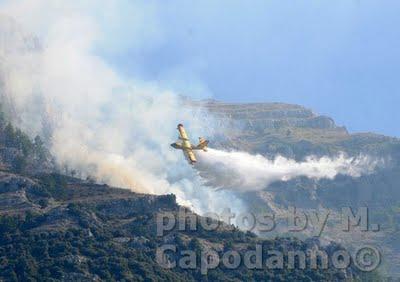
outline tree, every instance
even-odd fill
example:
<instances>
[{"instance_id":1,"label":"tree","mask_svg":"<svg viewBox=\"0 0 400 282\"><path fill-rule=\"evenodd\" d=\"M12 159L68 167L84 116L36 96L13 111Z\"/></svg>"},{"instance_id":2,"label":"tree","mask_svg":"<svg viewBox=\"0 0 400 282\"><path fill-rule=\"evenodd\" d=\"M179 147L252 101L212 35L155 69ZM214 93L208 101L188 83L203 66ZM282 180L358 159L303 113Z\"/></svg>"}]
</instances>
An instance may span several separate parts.
<instances>
[{"instance_id":1,"label":"tree","mask_svg":"<svg viewBox=\"0 0 400 282\"><path fill-rule=\"evenodd\" d=\"M5 140L5 145L10 147L14 147L15 146L14 142L15 138L15 132L13 127L11 123L8 123L4 130Z\"/></svg>"},{"instance_id":2,"label":"tree","mask_svg":"<svg viewBox=\"0 0 400 282\"><path fill-rule=\"evenodd\" d=\"M47 156L47 152L43 141L42 140L40 136L36 136L34 140L34 146L33 144L35 154L39 161L45 161Z\"/></svg>"}]
</instances>

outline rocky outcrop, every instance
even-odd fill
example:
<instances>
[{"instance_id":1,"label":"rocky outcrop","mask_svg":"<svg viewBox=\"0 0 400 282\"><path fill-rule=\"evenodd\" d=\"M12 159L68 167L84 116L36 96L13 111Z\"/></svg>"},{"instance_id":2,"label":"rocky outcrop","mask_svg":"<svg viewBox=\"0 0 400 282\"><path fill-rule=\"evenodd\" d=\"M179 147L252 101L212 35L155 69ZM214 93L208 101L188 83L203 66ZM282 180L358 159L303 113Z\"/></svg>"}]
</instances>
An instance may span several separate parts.
<instances>
[{"instance_id":1,"label":"rocky outcrop","mask_svg":"<svg viewBox=\"0 0 400 282\"><path fill-rule=\"evenodd\" d=\"M281 103L262 103L240 104L226 103L207 100L209 101L195 102L187 102L194 107L203 107L218 120L222 120L231 123L231 127L238 127L244 130L261 132L279 128L288 127L312 128L327 129L334 129L340 131L346 131L344 128L336 126L335 122L329 117L317 115L310 110L301 106Z\"/></svg>"}]
</instances>

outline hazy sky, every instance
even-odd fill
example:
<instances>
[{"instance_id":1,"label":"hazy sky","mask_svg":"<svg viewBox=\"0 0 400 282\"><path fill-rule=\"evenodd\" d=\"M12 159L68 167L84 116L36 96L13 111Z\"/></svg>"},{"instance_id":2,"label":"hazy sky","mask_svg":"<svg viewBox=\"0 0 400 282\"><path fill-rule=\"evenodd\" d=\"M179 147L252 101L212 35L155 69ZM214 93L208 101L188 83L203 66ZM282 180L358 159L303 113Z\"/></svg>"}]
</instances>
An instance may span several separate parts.
<instances>
[{"instance_id":1,"label":"hazy sky","mask_svg":"<svg viewBox=\"0 0 400 282\"><path fill-rule=\"evenodd\" d=\"M88 13L101 23L101 39L95 52L104 58L125 76L157 83L186 95L194 97L212 97L220 100L236 102L269 102L274 101L301 104L318 112L333 117L339 125L345 125L351 131L372 131L389 135L400 136L399 115L400 93L400 0L334 0L216 1L141 1L123 0L114 2L102 1L82 1L77 10L81 13ZM32 3L43 2L40 12L49 16L45 9L55 10L66 8L56 3L72 3L60 1L31 0ZM28 10L20 18L30 17Z\"/></svg>"}]
</instances>

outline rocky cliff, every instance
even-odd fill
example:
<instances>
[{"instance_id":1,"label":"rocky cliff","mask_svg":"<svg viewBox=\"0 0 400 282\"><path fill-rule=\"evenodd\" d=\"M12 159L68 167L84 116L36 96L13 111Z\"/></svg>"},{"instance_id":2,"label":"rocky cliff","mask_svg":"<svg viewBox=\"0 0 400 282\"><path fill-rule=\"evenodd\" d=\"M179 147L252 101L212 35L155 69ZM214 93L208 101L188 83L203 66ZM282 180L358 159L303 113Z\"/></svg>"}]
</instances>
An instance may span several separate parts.
<instances>
[{"instance_id":1,"label":"rocky cliff","mask_svg":"<svg viewBox=\"0 0 400 282\"><path fill-rule=\"evenodd\" d=\"M262 103L240 104L227 103L211 100L187 103L194 107L206 109L219 127L221 134L217 136L218 146L222 148L231 148L274 157L278 154L299 160L309 155L323 156L328 155L334 155L341 151L352 155L363 153L380 156L392 156L392 161L398 162L400 154L400 143L399 139L371 133L359 133L351 134L342 126L337 126L332 118L319 115L310 110L298 105L278 103Z\"/></svg>"},{"instance_id":2,"label":"rocky cliff","mask_svg":"<svg viewBox=\"0 0 400 282\"><path fill-rule=\"evenodd\" d=\"M278 181L265 188L264 191L247 193L246 198L255 212L262 210L271 210L267 207L281 208L283 211L292 206L308 211L323 209L328 209L334 214L340 211L341 207L350 207L355 210L361 207L368 207L371 214L371 220L381 223L382 231L370 238L371 242L384 250L386 268L391 275L400 276L400 270L398 266L400 258L397 254L400 249L400 242L392 239L399 236L400 217L398 215L400 204L400 139L372 133L350 133L343 127L337 126L331 118L319 115L301 106L278 103L266 103L236 104L213 101L190 102L193 107L204 108L208 110L212 119L218 124L219 133L216 146L221 149L229 150L233 149L263 155L271 159L280 155L300 161L309 156L335 156L342 153L352 156L364 155L376 160L382 161L381 165L371 174L355 178L349 176L339 175L332 179L313 180L302 176L289 181ZM331 239L347 243L349 245L356 245L364 235L359 234L350 238L333 230L328 230L325 235Z\"/></svg>"}]
</instances>

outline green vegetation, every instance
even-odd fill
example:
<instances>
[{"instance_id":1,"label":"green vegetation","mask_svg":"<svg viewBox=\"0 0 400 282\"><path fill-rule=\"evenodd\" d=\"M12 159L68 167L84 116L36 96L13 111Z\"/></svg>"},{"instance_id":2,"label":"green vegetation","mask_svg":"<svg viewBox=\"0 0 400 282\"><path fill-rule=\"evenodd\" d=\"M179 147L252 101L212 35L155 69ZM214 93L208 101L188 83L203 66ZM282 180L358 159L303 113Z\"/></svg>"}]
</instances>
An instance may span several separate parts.
<instances>
[{"instance_id":1,"label":"green vegetation","mask_svg":"<svg viewBox=\"0 0 400 282\"><path fill-rule=\"evenodd\" d=\"M155 261L156 248L167 242L177 246L178 251L193 250L198 254L212 247L218 252L233 250L239 251L254 250L256 244L262 244L265 249L285 251L290 250L303 250L311 247L306 243L293 238L285 239L262 240L250 232L244 233L237 229L209 231L202 229L182 232L174 230L163 237L156 237L156 214L161 211L177 212L178 208L174 195L156 196L135 194L129 191L96 184L89 178L85 181L55 173L45 173L34 170L49 161L50 156L39 136L33 140L21 131L5 121L0 112L0 147L7 151L3 159L5 166L0 173L8 182L0 183L0 200L5 205L0 212L0 281L173 281L339 281L344 280L377 281L381 279L378 273L361 273L351 267L342 272L332 268L325 270L310 270L269 269L251 270L242 265L232 270L221 266L204 275L200 271L200 261L195 269L164 269ZM257 111L233 111L242 116L249 112L256 116L247 131L236 130L233 134L229 146L270 155L278 153L298 159L310 154L322 155L327 154L331 155L343 149L350 154L357 154L362 151L370 151L378 154L400 152L398 143L392 139L371 135L350 135L342 128L335 128L327 118L317 119L309 112L304 112L301 107L289 107L293 113L278 113L273 110L286 111L288 105L274 104L270 112L264 113L259 117ZM387 199L377 199L389 203L390 217L384 211L376 216L392 222L398 221L398 192L393 192L399 176L398 170L379 171L379 176L369 176L354 180L341 176L336 179L318 183L317 197L327 206L337 207L341 204L357 204L359 191L373 191L377 183L388 183L379 195L373 195L374 200L387 194L393 198L393 203ZM291 182L273 184L270 189L276 189L276 199L282 204L308 204L311 198L307 189L302 188L316 183L306 179L296 179ZM262 115L271 116L276 122L261 124L267 119ZM303 124L302 118L297 118L294 113L307 120L304 127L295 125ZM328 250L333 251L340 246L330 246ZM371 200L372 199L364 197L363 201ZM220 146L228 144L221 141ZM398 236L391 239L394 243Z\"/></svg>"},{"instance_id":2,"label":"green vegetation","mask_svg":"<svg viewBox=\"0 0 400 282\"><path fill-rule=\"evenodd\" d=\"M0 148L6 149L0 153L5 155L2 159L4 163L2 167L6 166L8 170L14 171L20 173L30 172L34 168L44 167L51 159L50 154L40 136L36 136L33 140L26 134L19 129L14 127L11 123L6 121L2 112L0 110Z\"/></svg>"},{"instance_id":3,"label":"green vegetation","mask_svg":"<svg viewBox=\"0 0 400 282\"><path fill-rule=\"evenodd\" d=\"M54 173L50 174L46 174L39 176L39 180L40 180L42 185L39 187L42 189L46 192L46 194L52 197L57 200L61 200L66 198L69 192L67 188L67 181L68 177L65 176L60 174Z\"/></svg>"},{"instance_id":4,"label":"green vegetation","mask_svg":"<svg viewBox=\"0 0 400 282\"><path fill-rule=\"evenodd\" d=\"M206 276L200 272L200 252L213 248L222 255L223 251L236 250L241 253L247 250L254 250L256 244L262 244L263 251L274 250L285 252L289 250L306 250L310 245L296 239L286 239L262 240L250 232L244 233L235 228L231 230L222 227L214 231L207 231L199 225L196 231L186 231L172 230L163 236L158 238L156 230L156 218L159 211L179 212L174 195L156 196L136 194L126 190L97 185L56 174L48 174L26 183L26 179L18 181L18 176L14 176L14 183L25 183L17 187L27 195L27 202L22 207L32 206L27 210L10 206L9 214L0 214L0 281L91 281L95 280L112 281L256 281L264 280L275 281L328 281L343 280L344 272L333 268L312 270L308 268L291 270L286 268L270 270L266 268L255 270L248 269L242 264L236 269L228 269L221 264L218 268L209 271ZM181 258L180 251L193 250L198 254L197 268L192 269L183 269L179 268L165 269L156 262L156 249L166 243L177 245L176 260ZM354 279L361 274L351 267L345 270L349 278ZM0 198L5 198L15 190L0 190ZM330 252L338 247L332 246Z\"/></svg>"}]
</instances>

